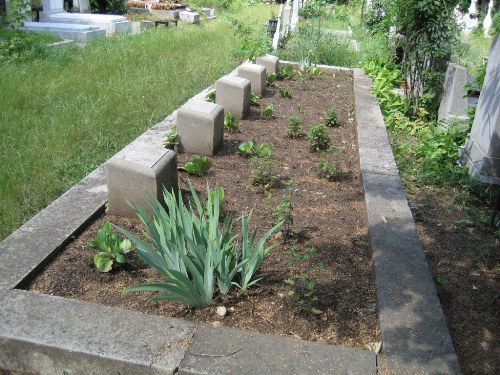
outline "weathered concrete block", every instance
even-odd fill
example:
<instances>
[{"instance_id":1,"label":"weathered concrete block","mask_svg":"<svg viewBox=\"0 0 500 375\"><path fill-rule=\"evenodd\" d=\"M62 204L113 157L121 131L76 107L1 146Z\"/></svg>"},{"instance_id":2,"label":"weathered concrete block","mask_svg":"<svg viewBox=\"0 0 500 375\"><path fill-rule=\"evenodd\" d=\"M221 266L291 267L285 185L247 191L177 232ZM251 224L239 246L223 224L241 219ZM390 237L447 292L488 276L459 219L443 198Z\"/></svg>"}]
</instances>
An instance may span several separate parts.
<instances>
[{"instance_id":1,"label":"weathered concrete block","mask_svg":"<svg viewBox=\"0 0 500 375\"><path fill-rule=\"evenodd\" d=\"M249 80L240 77L232 76L224 76L216 82L216 103L221 105L224 109L224 111L229 112L237 119L243 119L249 114L250 108L251 85Z\"/></svg>"},{"instance_id":2,"label":"weathered concrete block","mask_svg":"<svg viewBox=\"0 0 500 375\"><path fill-rule=\"evenodd\" d=\"M279 61L278 57L271 55L264 55L266 56L261 56L256 58L256 64L264 66L266 69L267 74L276 73L276 75L279 71Z\"/></svg>"},{"instance_id":3,"label":"weathered concrete block","mask_svg":"<svg viewBox=\"0 0 500 375\"><path fill-rule=\"evenodd\" d=\"M455 117L466 116L466 110L468 106L468 101L466 97L464 97L466 93L464 88L467 83L467 69L454 63L449 63L445 76L444 89L438 113L438 120Z\"/></svg>"},{"instance_id":4,"label":"weathered concrete block","mask_svg":"<svg viewBox=\"0 0 500 375\"><path fill-rule=\"evenodd\" d=\"M180 108L177 114L177 134L180 144L176 149L180 152L186 152L207 155L213 155L221 149L223 144L224 120L224 110L222 106L210 102L193 100L188 102L184 106Z\"/></svg>"},{"instance_id":5,"label":"weathered concrete block","mask_svg":"<svg viewBox=\"0 0 500 375\"><path fill-rule=\"evenodd\" d=\"M200 21L200 17L199 13L196 12L182 11L180 12L179 13L179 19L190 23L199 23Z\"/></svg>"},{"instance_id":6,"label":"weathered concrete block","mask_svg":"<svg viewBox=\"0 0 500 375\"><path fill-rule=\"evenodd\" d=\"M203 13L206 18L214 18L215 16L215 8L201 8L202 13Z\"/></svg>"},{"instance_id":7,"label":"weathered concrete block","mask_svg":"<svg viewBox=\"0 0 500 375\"><path fill-rule=\"evenodd\" d=\"M134 202L145 207L150 194L162 201L163 201L163 189L176 189L178 184L177 167L177 156L175 152L171 150L155 148L148 148L141 144L141 147L131 148L128 152L113 157L107 164L108 209L110 214L124 216L135 216L135 210L126 202Z\"/></svg>"},{"instance_id":8,"label":"weathered concrete block","mask_svg":"<svg viewBox=\"0 0 500 375\"><path fill-rule=\"evenodd\" d=\"M238 76L245 79L249 80L251 84L251 91L257 95L261 96L265 94L266 88L266 69L264 66L250 63L243 63L238 69Z\"/></svg>"}]
</instances>

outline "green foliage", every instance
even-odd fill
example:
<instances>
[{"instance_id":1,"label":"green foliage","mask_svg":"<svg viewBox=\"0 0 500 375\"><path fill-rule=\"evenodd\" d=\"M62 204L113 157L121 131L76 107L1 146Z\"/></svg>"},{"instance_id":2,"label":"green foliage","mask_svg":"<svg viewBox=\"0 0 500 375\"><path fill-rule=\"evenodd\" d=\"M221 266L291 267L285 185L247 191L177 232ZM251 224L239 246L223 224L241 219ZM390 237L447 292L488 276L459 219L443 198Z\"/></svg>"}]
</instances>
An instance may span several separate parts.
<instances>
[{"instance_id":1,"label":"green foliage","mask_svg":"<svg viewBox=\"0 0 500 375\"><path fill-rule=\"evenodd\" d=\"M304 4L304 6L299 8L299 16L305 19L316 18L324 17L326 14L324 7L325 2L318 0L312 0Z\"/></svg>"},{"instance_id":2,"label":"green foliage","mask_svg":"<svg viewBox=\"0 0 500 375\"><path fill-rule=\"evenodd\" d=\"M286 134L288 138L302 138L306 135L305 134L302 127L302 119L297 116L293 116L289 118Z\"/></svg>"},{"instance_id":3,"label":"green foliage","mask_svg":"<svg viewBox=\"0 0 500 375\"><path fill-rule=\"evenodd\" d=\"M225 114L224 121L224 127L230 132L234 132L238 131L238 121L230 112L226 112Z\"/></svg>"},{"instance_id":4,"label":"green foliage","mask_svg":"<svg viewBox=\"0 0 500 375\"><path fill-rule=\"evenodd\" d=\"M20 27L24 26L24 21L27 17L31 16L32 12L27 9L27 5L24 0L10 0L9 11L8 10L7 20L9 21L10 25L9 25L12 29L16 29Z\"/></svg>"},{"instance_id":5,"label":"green foliage","mask_svg":"<svg viewBox=\"0 0 500 375\"><path fill-rule=\"evenodd\" d=\"M292 92L289 89L285 88L284 89L280 89L280 91L279 91L282 98L290 98L291 100L292 96Z\"/></svg>"},{"instance_id":6,"label":"green foliage","mask_svg":"<svg viewBox=\"0 0 500 375\"><path fill-rule=\"evenodd\" d=\"M250 105L253 106L259 106L259 103L260 97L256 95L256 94L252 92L250 96Z\"/></svg>"},{"instance_id":7,"label":"green foliage","mask_svg":"<svg viewBox=\"0 0 500 375\"><path fill-rule=\"evenodd\" d=\"M131 249L131 242L127 239L121 239L117 233L113 233L110 221L107 221L102 228L98 230L96 239L88 243L90 247L98 249L99 251L94 257L94 264L100 272L110 272L115 262L121 265L125 264L127 260L125 256Z\"/></svg>"},{"instance_id":8,"label":"green foliage","mask_svg":"<svg viewBox=\"0 0 500 375\"><path fill-rule=\"evenodd\" d=\"M261 118L263 119L267 119L273 116L274 108L273 103L269 103L262 111L261 114Z\"/></svg>"},{"instance_id":9,"label":"green foliage","mask_svg":"<svg viewBox=\"0 0 500 375\"><path fill-rule=\"evenodd\" d=\"M206 174L210 168L211 168L212 164L211 160L204 156L194 155L189 162L188 162L184 165L184 169L191 175L201 176L202 175Z\"/></svg>"},{"instance_id":10,"label":"green foliage","mask_svg":"<svg viewBox=\"0 0 500 375\"><path fill-rule=\"evenodd\" d=\"M498 12L493 15L491 29L490 28L490 33L494 35L500 34L500 12Z\"/></svg>"},{"instance_id":11,"label":"green foliage","mask_svg":"<svg viewBox=\"0 0 500 375\"><path fill-rule=\"evenodd\" d=\"M163 191L167 211L158 200L151 198L149 205L153 213L153 218L141 207L133 205L139 217L149 232L144 232L147 242L122 229L117 228L136 245L139 256L149 265L158 271L164 278L164 283L147 284L130 287L124 291L157 291L162 293L155 300L165 299L178 301L196 307L200 307L209 304L213 299L216 283L222 296L227 295L238 273L241 279L238 285L244 291L259 280L253 280L253 276L274 246L265 247L265 244L272 233L278 228L280 223L273 227L256 243L256 230L249 239L248 233L252 212L246 217L242 214L242 238L237 242L237 236L232 235L234 224L231 220L227 220L222 230L219 226L222 199L221 190L217 186L212 192L207 184L207 202L203 205L192 184L190 186L193 203L186 206L183 202L181 192L176 196L173 192Z\"/></svg>"},{"instance_id":12,"label":"green foliage","mask_svg":"<svg viewBox=\"0 0 500 375\"><path fill-rule=\"evenodd\" d=\"M214 102L215 104L216 98L216 90L212 90L206 95L205 100L212 102Z\"/></svg>"},{"instance_id":13,"label":"green foliage","mask_svg":"<svg viewBox=\"0 0 500 375\"><path fill-rule=\"evenodd\" d=\"M125 0L90 0L90 4L92 13L109 14L117 14L121 15L127 12L127 8L125 5Z\"/></svg>"},{"instance_id":14,"label":"green foliage","mask_svg":"<svg viewBox=\"0 0 500 375\"><path fill-rule=\"evenodd\" d=\"M282 65L280 69L280 75L282 79L293 79L295 75L295 72L292 66L286 65Z\"/></svg>"},{"instance_id":15,"label":"green foliage","mask_svg":"<svg viewBox=\"0 0 500 375\"><path fill-rule=\"evenodd\" d=\"M251 159L251 169L252 183L255 185L260 186L266 189L272 188L276 186L279 180L279 176L277 170L280 164L278 161L272 159L272 157L260 157L256 156Z\"/></svg>"},{"instance_id":16,"label":"green foliage","mask_svg":"<svg viewBox=\"0 0 500 375\"><path fill-rule=\"evenodd\" d=\"M285 239L293 235L293 194L295 186L295 181L291 179L285 183L286 189L286 193L282 195L280 199L277 207L274 212L274 215L278 222L283 222L283 238Z\"/></svg>"},{"instance_id":17,"label":"green foliage","mask_svg":"<svg viewBox=\"0 0 500 375\"><path fill-rule=\"evenodd\" d=\"M318 172L318 177L326 179L330 181L334 181L340 179L338 178L343 174L339 168L337 161L330 161L322 157L316 165Z\"/></svg>"},{"instance_id":18,"label":"green foliage","mask_svg":"<svg viewBox=\"0 0 500 375\"><path fill-rule=\"evenodd\" d=\"M245 156L247 157L252 155L255 154L256 143L255 140L250 141L246 142L240 144L237 149L237 151L240 155Z\"/></svg>"},{"instance_id":19,"label":"green foliage","mask_svg":"<svg viewBox=\"0 0 500 375\"><path fill-rule=\"evenodd\" d=\"M275 73L270 73L266 75L266 85L269 87L273 87L275 84L276 79L277 81L278 75Z\"/></svg>"},{"instance_id":20,"label":"green foliage","mask_svg":"<svg viewBox=\"0 0 500 375\"><path fill-rule=\"evenodd\" d=\"M310 149L315 152L324 151L330 147L329 143L331 140L331 138L323 124L313 124L310 129L308 133L308 138L310 145Z\"/></svg>"},{"instance_id":21,"label":"green foliage","mask_svg":"<svg viewBox=\"0 0 500 375\"><path fill-rule=\"evenodd\" d=\"M23 62L43 58L54 51L48 51L47 44L59 40L58 38L47 32L39 33L27 32L20 30L0 30L0 62Z\"/></svg>"},{"instance_id":22,"label":"green foliage","mask_svg":"<svg viewBox=\"0 0 500 375\"><path fill-rule=\"evenodd\" d=\"M174 124L167 133L165 137L164 144L166 148L170 148L173 149L173 147L180 144L177 134L176 126Z\"/></svg>"},{"instance_id":23,"label":"green foliage","mask_svg":"<svg viewBox=\"0 0 500 375\"><path fill-rule=\"evenodd\" d=\"M338 120L337 112L335 108L334 107L330 107L327 111L325 115L325 125L330 127L339 125Z\"/></svg>"}]
</instances>

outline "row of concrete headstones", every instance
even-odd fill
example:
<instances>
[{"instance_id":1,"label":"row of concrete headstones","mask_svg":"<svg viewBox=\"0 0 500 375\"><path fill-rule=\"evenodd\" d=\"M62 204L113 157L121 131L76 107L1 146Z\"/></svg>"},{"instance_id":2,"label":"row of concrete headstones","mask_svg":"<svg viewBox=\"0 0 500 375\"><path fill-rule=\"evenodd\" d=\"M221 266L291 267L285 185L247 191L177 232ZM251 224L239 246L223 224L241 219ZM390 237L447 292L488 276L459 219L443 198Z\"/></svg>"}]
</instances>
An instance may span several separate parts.
<instances>
[{"instance_id":1,"label":"row of concrete headstones","mask_svg":"<svg viewBox=\"0 0 500 375\"><path fill-rule=\"evenodd\" d=\"M215 83L216 97L215 103L204 100L191 99L178 110L176 123L178 139L180 143L177 152L181 152L211 156L221 150L223 145L224 123L224 113L228 112L238 119L242 119L249 115L251 93L261 96L266 92L266 73L278 73L279 61L277 57L269 55L256 58L256 64L248 62L242 64L237 70L237 75L228 75L221 78ZM113 215L128 216L134 216L136 211L126 202L136 202L143 205L150 193L161 201L163 189L176 189L178 184L177 167L177 155L175 151L166 149L155 138L154 142L149 141L141 142L136 141L113 157L107 164L108 212Z\"/></svg>"},{"instance_id":2,"label":"row of concrete headstones","mask_svg":"<svg viewBox=\"0 0 500 375\"><path fill-rule=\"evenodd\" d=\"M464 146L460 150L460 155L464 164L468 165L471 176L484 183L500 185L500 40L498 35L493 42L488 59L484 81L479 98L469 138ZM465 96L464 86L468 83L467 71L464 67L454 64L449 64L446 74L444 89L438 116L438 120L444 120L450 127L455 122L459 123L467 119L466 109L471 106L470 99Z\"/></svg>"}]
</instances>

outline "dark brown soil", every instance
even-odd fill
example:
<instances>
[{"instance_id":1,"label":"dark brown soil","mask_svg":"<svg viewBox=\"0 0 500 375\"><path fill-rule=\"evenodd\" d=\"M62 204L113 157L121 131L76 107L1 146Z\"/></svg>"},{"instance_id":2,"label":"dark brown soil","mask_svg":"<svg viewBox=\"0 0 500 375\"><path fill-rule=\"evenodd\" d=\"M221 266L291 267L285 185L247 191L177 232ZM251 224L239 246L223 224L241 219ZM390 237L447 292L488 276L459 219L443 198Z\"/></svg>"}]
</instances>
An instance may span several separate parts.
<instances>
[{"instance_id":1,"label":"dark brown soil","mask_svg":"<svg viewBox=\"0 0 500 375\"><path fill-rule=\"evenodd\" d=\"M235 288L225 300L218 299L204 308L192 309L175 302L150 302L151 293L122 293L124 287L162 280L158 273L143 265L118 268L110 273L99 273L91 262L95 251L87 245L106 220L135 232L141 231L138 221L104 215L73 241L62 252L28 287L33 291L79 299L161 315L180 317L195 321L366 349L380 340L376 307L376 291L367 236L363 192L359 177L359 166L355 125L351 115L354 111L352 74L340 73L334 76L330 74L303 81L299 79L278 81L260 101L260 107L252 107L249 118L239 122L239 132L225 134L223 151L211 158L214 166L205 177L190 177L197 190L204 195L207 181L212 188L216 184L225 188L224 211L235 218L254 209L252 224L262 232L277 222L274 214L280 198L286 191L285 181L292 179L296 182L293 191L293 236L285 242L281 239L273 239L277 246L260 269L261 282L244 296ZM311 152L306 139L291 140L285 136L289 117L295 115L302 117L305 131L314 123L323 122L326 110L332 106L337 109L340 126L326 129L332 138L331 146L341 148L339 164L343 174L336 182L318 178L316 165L320 158L333 158L332 154ZM275 161L282 163L277 170L280 182L276 188L266 189L252 184L250 160L235 153L236 145L254 139L257 143L272 142ZM260 111L272 102L274 106L274 117L266 120L260 119ZM180 187L187 192L188 175L180 173ZM216 314L216 308L221 305L227 307L228 315L221 317ZM294 98L282 98L279 89L288 88ZM179 155L179 164L183 165L192 155Z\"/></svg>"},{"instance_id":2,"label":"dark brown soil","mask_svg":"<svg viewBox=\"0 0 500 375\"><path fill-rule=\"evenodd\" d=\"M488 211L474 203L467 194L456 190L431 187L420 187L417 192L408 196L426 254L455 347L463 374L500 374L500 242L486 224ZM477 216L483 210L483 219Z\"/></svg>"}]
</instances>

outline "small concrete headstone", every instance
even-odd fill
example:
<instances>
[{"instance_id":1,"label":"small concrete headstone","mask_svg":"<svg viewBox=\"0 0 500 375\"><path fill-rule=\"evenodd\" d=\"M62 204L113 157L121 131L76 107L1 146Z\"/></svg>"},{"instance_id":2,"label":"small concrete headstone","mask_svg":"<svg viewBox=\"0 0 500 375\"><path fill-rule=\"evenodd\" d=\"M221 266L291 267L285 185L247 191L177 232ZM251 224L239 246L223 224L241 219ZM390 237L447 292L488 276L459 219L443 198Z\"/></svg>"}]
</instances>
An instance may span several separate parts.
<instances>
[{"instance_id":1,"label":"small concrete headstone","mask_svg":"<svg viewBox=\"0 0 500 375\"><path fill-rule=\"evenodd\" d=\"M225 112L229 112L237 119L243 119L249 114L250 106L251 84L249 80L235 76L224 76L216 82L215 89L216 87L216 103L221 105L224 109Z\"/></svg>"},{"instance_id":2,"label":"small concrete headstone","mask_svg":"<svg viewBox=\"0 0 500 375\"><path fill-rule=\"evenodd\" d=\"M466 143L462 153L463 160L468 164L470 174L475 178L485 183L500 184L500 39L498 35L493 42L487 64L486 73L469 139Z\"/></svg>"},{"instance_id":3,"label":"small concrete headstone","mask_svg":"<svg viewBox=\"0 0 500 375\"><path fill-rule=\"evenodd\" d=\"M175 152L171 150L156 148L150 148L146 143L137 147L127 150L126 153L118 154L110 160L107 164L108 210L110 215L115 215L132 217L135 216L135 211L127 202L134 202L145 208L148 212L152 211L147 207L147 202L150 194L163 203L163 189L176 189L178 184L177 165L177 156Z\"/></svg>"},{"instance_id":4,"label":"small concrete headstone","mask_svg":"<svg viewBox=\"0 0 500 375\"><path fill-rule=\"evenodd\" d=\"M260 56L256 58L256 64L264 66L266 69L267 74L276 73L276 75L279 71L279 61L278 57L271 55L266 55L264 56Z\"/></svg>"},{"instance_id":5,"label":"small concrete headstone","mask_svg":"<svg viewBox=\"0 0 500 375\"><path fill-rule=\"evenodd\" d=\"M438 113L438 120L447 119L453 120L454 118L467 116L466 112L468 105L468 101L466 96L465 86L467 83L467 69L459 65L453 63L449 63L446 72L444 84L444 89Z\"/></svg>"},{"instance_id":6,"label":"small concrete headstone","mask_svg":"<svg viewBox=\"0 0 500 375\"><path fill-rule=\"evenodd\" d=\"M215 18L215 9L213 8L201 8L201 10L204 16L209 19L214 18Z\"/></svg>"},{"instance_id":7,"label":"small concrete headstone","mask_svg":"<svg viewBox=\"0 0 500 375\"><path fill-rule=\"evenodd\" d=\"M186 22L191 23L199 23L200 21L200 17L199 13L195 12L186 11L182 11L180 12L179 13L179 19Z\"/></svg>"},{"instance_id":8,"label":"small concrete headstone","mask_svg":"<svg viewBox=\"0 0 500 375\"><path fill-rule=\"evenodd\" d=\"M238 69L238 76L245 79L249 80L251 84L251 91L259 96L263 96L266 91L266 69L264 66L250 63L243 63Z\"/></svg>"},{"instance_id":9,"label":"small concrete headstone","mask_svg":"<svg viewBox=\"0 0 500 375\"><path fill-rule=\"evenodd\" d=\"M180 108L177 114L177 134L180 143L177 147L178 152L184 152L193 153L211 156L217 153L223 147L224 117L224 110L222 106L210 102L204 101L192 100Z\"/></svg>"}]
</instances>

